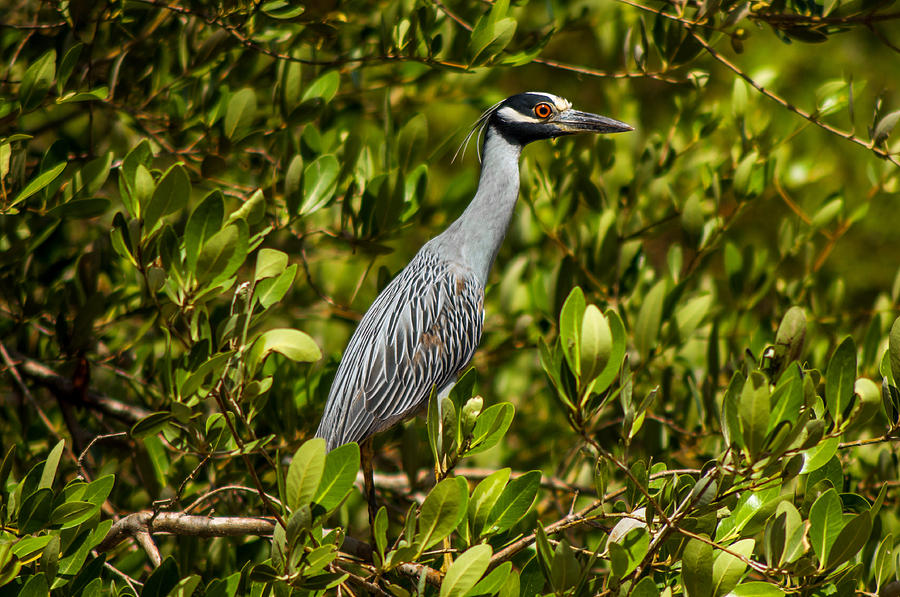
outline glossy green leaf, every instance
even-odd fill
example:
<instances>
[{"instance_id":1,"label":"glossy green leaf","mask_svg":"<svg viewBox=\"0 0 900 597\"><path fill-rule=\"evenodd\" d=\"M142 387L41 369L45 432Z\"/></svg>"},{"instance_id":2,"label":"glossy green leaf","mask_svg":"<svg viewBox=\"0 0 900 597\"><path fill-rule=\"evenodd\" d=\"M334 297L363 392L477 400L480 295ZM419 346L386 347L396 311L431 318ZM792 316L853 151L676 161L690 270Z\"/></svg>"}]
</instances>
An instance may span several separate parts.
<instances>
[{"instance_id":1,"label":"glossy green leaf","mask_svg":"<svg viewBox=\"0 0 900 597\"><path fill-rule=\"evenodd\" d=\"M256 92L251 88L244 88L232 94L228 102L224 123L224 131L227 137L233 141L238 141L246 135L255 118L257 107L257 103Z\"/></svg>"},{"instance_id":2,"label":"glossy green leaf","mask_svg":"<svg viewBox=\"0 0 900 597\"><path fill-rule=\"evenodd\" d=\"M663 279L654 284L644 297L634 327L634 338L637 350L643 358L647 358L657 349L657 341L662 318L663 305L667 289L667 282Z\"/></svg>"},{"instance_id":3,"label":"glossy green leaf","mask_svg":"<svg viewBox=\"0 0 900 597\"><path fill-rule=\"evenodd\" d=\"M580 347L581 367L581 382L586 385L595 379L606 367L612 355L613 347L613 338L609 323L606 318L595 305L588 305L584 311L581 329Z\"/></svg>"},{"instance_id":4,"label":"glossy green leaf","mask_svg":"<svg viewBox=\"0 0 900 597\"><path fill-rule=\"evenodd\" d=\"M190 196L191 186L187 173L179 163L169 169L158 183L147 205L143 218L143 227L146 235L154 230L162 217L183 209L187 204Z\"/></svg>"},{"instance_id":5,"label":"glossy green leaf","mask_svg":"<svg viewBox=\"0 0 900 597\"><path fill-rule=\"evenodd\" d=\"M829 559L829 554L843 526L843 518L841 502L835 489L829 489L817 498L810 509L809 518L809 540L822 568Z\"/></svg>"},{"instance_id":6,"label":"glossy green leaf","mask_svg":"<svg viewBox=\"0 0 900 597\"><path fill-rule=\"evenodd\" d=\"M466 514L468 502L468 489L465 480L461 477L450 477L437 484L428 495L422 505L418 519L418 530L416 536L416 542L418 546L418 559L422 552L442 540L455 529Z\"/></svg>"},{"instance_id":7,"label":"glossy green leaf","mask_svg":"<svg viewBox=\"0 0 900 597\"><path fill-rule=\"evenodd\" d=\"M712 576L713 588L712 597L722 597L727 594L737 585L747 568L747 564L733 553L749 559L756 543L753 539L743 539L727 546L730 552L718 551L713 564Z\"/></svg>"},{"instance_id":8,"label":"glossy green leaf","mask_svg":"<svg viewBox=\"0 0 900 597\"><path fill-rule=\"evenodd\" d=\"M753 581L743 583L735 587L728 595L728 597L783 597L786 593L779 586L768 582Z\"/></svg>"},{"instance_id":9,"label":"glossy green leaf","mask_svg":"<svg viewBox=\"0 0 900 597\"><path fill-rule=\"evenodd\" d=\"M56 180L65 169L67 164L63 162L53 166L52 168L39 174L24 187L8 206L10 208L20 203L46 187Z\"/></svg>"},{"instance_id":10,"label":"glossy green leaf","mask_svg":"<svg viewBox=\"0 0 900 597\"><path fill-rule=\"evenodd\" d=\"M254 281L257 282L263 279L278 276L284 271L288 263L288 257L286 253L275 249L263 248L258 252L254 274Z\"/></svg>"},{"instance_id":11,"label":"glossy green leaf","mask_svg":"<svg viewBox=\"0 0 900 597\"><path fill-rule=\"evenodd\" d=\"M51 450L44 464L38 486L39 489L52 487L65 446L65 440L59 440Z\"/></svg>"},{"instance_id":12,"label":"glossy green leaf","mask_svg":"<svg viewBox=\"0 0 900 597\"><path fill-rule=\"evenodd\" d=\"M826 569L834 568L853 558L864 546L869 539L872 529L872 519L869 511L864 511L846 521L828 552Z\"/></svg>"},{"instance_id":13,"label":"glossy green leaf","mask_svg":"<svg viewBox=\"0 0 900 597\"><path fill-rule=\"evenodd\" d=\"M648 576L645 576L636 583L631 591L631 597L659 597L660 592L652 577Z\"/></svg>"},{"instance_id":14,"label":"glossy green leaf","mask_svg":"<svg viewBox=\"0 0 900 597\"><path fill-rule=\"evenodd\" d=\"M483 479L473 490L468 505L468 523L474 537L480 537L490 519L490 514L507 484L511 472L509 468L503 468L492 473Z\"/></svg>"},{"instance_id":15,"label":"glossy green leaf","mask_svg":"<svg viewBox=\"0 0 900 597\"><path fill-rule=\"evenodd\" d=\"M336 190L340 168L337 158L332 155L324 155L311 162L304 168L303 179L303 200L300 209L300 215L308 215L324 207L332 198Z\"/></svg>"},{"instance_id":16,"label":"glossy green leaf","mask_svg":"<svg viewBox=\"0 0 900 597\"><path fill-rule=\"evenodd\" d=\"M563 351L571 369L576 375L580 375L581 367L580 349L581 343L581 327L586 306L584 295L582 289L576 286L572 290L566 299L560 312L559 336Z\"/></svg>"},{"instance_id":17,"label":"glossy green leaf","mask_svg":"<svg viewBox=\"0 0 900 597\"><path fill-rule=\"evenodd\" d=\"M764 444L769 423L770 413L770 398L766 379L760 374L755 372L745 384L741 393L738 409L741 425L741 433L750 456L754 458L760 455Z\"/></svg>"},{"instance_id":18,"label":"glossy green leaf","mask_svg":"<svg viewBox=\"0 0 900 597\"><path fill-rule=\"evenodd\" d=\"M713 564L714 548L709 543L696 539L689 539L684 548L682 559L682 579L686 597L713 597Z\"/></svg>"},{"instance_id":19,"label":"glossy green leaf","mask_svg":"<svg viewBox=\"0 0 900 597\"><path fill-rule=\"evenodd\" d=\"M310 504L316 494L325 470L326 462L326 453L325 440L321 438L314 438L304 442L294 454L286 477L287 505L292 511Z\"/></svg>"},{"instance_id":20,"label":"glossy green leaf","mask_svg":"<svg viewBox=\"0 0 900 597\"><path fill-rule=\"evenodd\" d=\"M52 49L44 53L28 67L22 76L19 93L24 111L32 110L39 106L49 91L56 75L56 51Z\"/></svg>"},{"instance_id":21,"label":"glossy green leaf","mask_svg":"<svg viewBox=\"0 0 900 597\"><path fill-rule=\"evenodd\" d=\"M247 356L247 361L254 372L259 365L270 353L277 352L294 361L301 362L314 362L321 358L321 352L313 339L307 334L298 330L287 328L281 328L264 332L254 342Z\"/></svg>"},{"instance_id":22,"label":"glossy green leaf","mask_svg":"<svg viewBox=\"0 0 900 597\"><path fill-rule=\"evenodd\" d=\"M197 259L196 274L199 281L206 284L214 285L227 279L234 274L246 259L248 244L248 231L246 223L242 220L237 220L214 234L204 243Z\"/></svg>"},{"instance_id":23,"label":"glossy green leaf","mask_svg":"<svg viewBox=\"0 0 900 597\"><path fill-rule=\"evenodd\" d=\"M165 597L177 586L180 579L177 563L172 556L168 556L163 561L150 575L145 582L144 586L141 593L141 597Z\"/></svg>"},{"instance_id":24,"label":"glossy green leaf","mask_svg":"<svg viewBox=\"0 0 900 597\"><path fill-rule=\"evenodd\" d=\"M490 406L481 412L476 421L472 434L472 442L465 455L469 456L483 452L493 447L499 443L511 425L515 412L514 406L508 402L504 402Z\"/></svg>"},{"instance_id":25,"label":"glossy green leaf","mask_svg":"<svg viewBox=\"0 0 900 597\"><path fill-rule=\"evenodd\" d=\"M340 78L338 70L331 70L321 75L308 86L302 97L303 102L313 99L319 98L325 103L330 102L336 94L340 83Z\"/></svg>"},{"instance_id":26,"label":"glossy green leaf","mask_svg":"<svg viewBox=\"0 0 900 597\"><path fill-rule=\"evenodd\" d=\"M448 569L440 588L440 597L464 597L476 584L484 574L488 567L492 553L491 545L481 544L472 547L455 559Z\"/></svg>"},{"instance_id":27,"label":"glossy green leaf","mask_svg":"<svg viewBox=\"0 0 900 597\"><path fill-rule=\"evenodd\" d=\"M852 399L854 382L856 378L857 364L855 343L849 336L840 344L831 357L826 370L825 383L825 397L828 410L836 421L842 421L844 411Z\"/></svg>"},{"instance_id":28,"label":"glossy green leaf","mask_svg":"<svg viewBox=\"0 0 900 597\"><path fill-rule=\"evenodd\" d=\"M325 457L325 463L321 479L313 500L327 511L331 511L342 502L347 494L352 490L360 464L360 451L357 443L350 443L338 447L327 453Z\"/></svg>"},{"instance_id":29,"label":"glossy green leaf","mask_svg":"<svg viewBox=\"0 0 900 597\"><path fill-rule=\"evenodd\" d=\"M206 196L195 208L192 212L185 227L183 244L185 252L185 261L189 271L196 274L196 268L201 249L208 239L221 230L224 217L224 198L221 192L213 191Z\"/></svg>"},{"instance_id":30,"label":"glossy green leaf","mask_svg":"<svg viewBox=\"0 0 900 597\"><path fill-rule=\"evenodd\" d=\"M538 490L540 486L541 475L540 471L529 471L509 482L492 508L487 520L492 532L502 532L509 529L521 519L531 508L536 499Z\"/></svg>"},{"instance_id":31,"label":"glossy green leaf","mask_svg":"<svg viewBox=\"0 0 900 597\"><path fill-rule=\"evenodd\" d=\"M276 277L263 279L258 282L255 291L255 295L262 308L266 309L282 300L285 295L293 286L298 268L298 264L293 264L288 267Z\"/></svg>"}]
</instances>

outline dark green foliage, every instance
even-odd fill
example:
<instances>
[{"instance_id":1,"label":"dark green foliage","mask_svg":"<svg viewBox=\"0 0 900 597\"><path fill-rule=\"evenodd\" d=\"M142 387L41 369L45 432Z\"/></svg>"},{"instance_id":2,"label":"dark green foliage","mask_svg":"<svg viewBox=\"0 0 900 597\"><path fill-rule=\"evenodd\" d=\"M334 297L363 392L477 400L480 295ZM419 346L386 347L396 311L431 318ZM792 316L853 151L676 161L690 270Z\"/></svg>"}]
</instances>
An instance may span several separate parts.
<instances>
[{"instance_id":1,"label":"dark green foliage","mask_svg":"<svg viewBox=\"0 0 900 597\"><path fill-rule=\"evenodd\" d=\"M900 178L896 2L487 2L294 3L285 0L188 3L128 0L121 2L5 3L0 35L0 597L11 595L429 595L435 597L565 595L805 596L894 594L898 577L897 441L900 436L900 285L896 201ZM529 147L522 158L520 207L485 294L485 335L471 368L441 403L375 440L379 509L370 532L358 480L361 453L354 443L331 451L313 436L341 351L364 309L418 247L460 213L478 181L474 151L452 162L455 149L480 111L508 95L531 89L559 93L581 108L628 122L635 132L606 138L570 138Z\"/></svg>"}]
</instances>

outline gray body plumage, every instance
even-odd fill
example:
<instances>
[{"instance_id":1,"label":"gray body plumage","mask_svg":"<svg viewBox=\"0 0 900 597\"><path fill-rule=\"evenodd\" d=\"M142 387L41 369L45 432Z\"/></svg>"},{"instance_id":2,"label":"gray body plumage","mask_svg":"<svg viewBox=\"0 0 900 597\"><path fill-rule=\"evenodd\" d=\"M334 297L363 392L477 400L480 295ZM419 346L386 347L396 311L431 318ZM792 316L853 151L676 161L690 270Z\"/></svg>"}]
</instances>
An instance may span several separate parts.
<instances>
[{"instance_id":1,"label":"gray body plumage","mask_svg":"<svg viewBox=\"0 0 900 597\"><path fill-rule=\"evenodd\" d=\"M433 389L440 391L452 384L473 355L482 334L484 289L491 268L508 229L517 199L519 186L519 158L523 145L533 140L595 129L567 129L563 126L586 126L576 118L592 117L591 125L613 127L605 132L631 129L619 122L571 110L568 102L555 96L533 92L512 97L486 111L477 124L485 129L482 169L477 192L463 214L442 233L425 244L406 267L382 291L365 314L350 341L336 373L316 436L325 438L328 450L349 442L360 442L423 409ZM529 116L523 111L532 104L551 105L560 118L554 122ZM562 114L570 114L574 120L563 121ZM514 99L527 106L520 109Z\"/></svg>"}]
</instances>

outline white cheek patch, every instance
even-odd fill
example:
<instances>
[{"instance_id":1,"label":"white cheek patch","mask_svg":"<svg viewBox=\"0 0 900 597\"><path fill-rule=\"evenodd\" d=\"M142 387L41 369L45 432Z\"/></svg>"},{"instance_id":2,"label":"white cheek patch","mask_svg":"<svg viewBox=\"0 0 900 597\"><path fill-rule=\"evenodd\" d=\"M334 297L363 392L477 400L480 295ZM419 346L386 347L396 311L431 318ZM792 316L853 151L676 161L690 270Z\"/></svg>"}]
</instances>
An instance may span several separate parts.
<instances>
[{"instance_id":1,"label":"white cheek patch","mask_svg":"<svg viewBox=\"0 0 900 597\"><path fill-rule=\"evenodd\" d=\"M500 109L497 113L499 117L508 122L524 122L531 123L540 122L540 120L523 114L512 108L507 106Z\"/></svg>"}]
</instances>

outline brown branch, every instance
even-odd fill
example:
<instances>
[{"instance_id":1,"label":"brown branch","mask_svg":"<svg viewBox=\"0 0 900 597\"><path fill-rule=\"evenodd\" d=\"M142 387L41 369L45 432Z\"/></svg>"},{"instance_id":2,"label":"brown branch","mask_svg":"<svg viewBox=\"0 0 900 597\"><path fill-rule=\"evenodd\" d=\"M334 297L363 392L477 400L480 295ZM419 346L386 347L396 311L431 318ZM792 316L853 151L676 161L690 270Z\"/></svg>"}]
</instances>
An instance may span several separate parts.
<instances>
[{"instance_id":1,"label":"brown branch","mask_svg":"<svg viewBox=\"0 0 900 597\"><path fill-rule=\"evenodd\" d=\"M212 517L186 514L175 512L163 512L157 513L147 510L128 515L115 522L105 537L96 548L98 552L110 551L128 537L137 538L140 533L167 533L176 535L200 537L222 537L252 535L267 536L272 534L275 524L272 520L265 518L243 517Z\"/></svg>"},{"instance_id":2,"label":"brown branch","mask_svg":"<svg viewBox=\"0 0 900 597\"><path fill-rule=\"evenodd\" d=\"M159 533L206 538L215 537L236 537L249 535L260 536L271 536L276 524L273 519L260 517L214 517L186 514L178 512L163 512L157 513L147 510L128 515L115 522L105 537L95 549L99 552L108 552L128 538L135 538L147 551L150 547L145 542L151 535ZM416 563L404 563L397 567L397 571L416 580L424 573L427 583L439 587L443 577L441 573L427 566ZM371 545L347 535L343 541L340 552L370 562L374 553ZM151 549L148 553L153 558Z\"/></svg>"}]
</instances>

